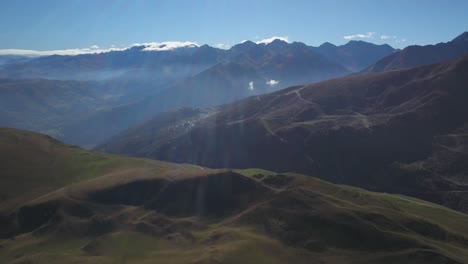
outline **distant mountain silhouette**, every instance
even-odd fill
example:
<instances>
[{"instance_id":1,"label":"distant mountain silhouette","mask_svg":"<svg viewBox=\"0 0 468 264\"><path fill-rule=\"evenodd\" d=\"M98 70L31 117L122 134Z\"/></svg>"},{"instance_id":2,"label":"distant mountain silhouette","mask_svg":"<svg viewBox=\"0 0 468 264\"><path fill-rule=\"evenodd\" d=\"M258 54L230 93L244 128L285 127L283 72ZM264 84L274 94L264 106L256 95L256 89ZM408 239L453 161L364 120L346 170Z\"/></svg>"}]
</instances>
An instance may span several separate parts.
<instances>
[{"instance_id":1,"label":"distant mountain silhouette","mask_svg":"<svg viewBox=\"0 0 468 264\"><path fill-rule=\"evenodd\" d=\"M363 71L363 73L375 72L379 72L402 69L441 62L454 59L464 54L468 53L468 32L465 32L460 35L449 42L445 43L441 43L434 45L418 46L416 45L407 47L400 51L398 51L378 61L373 65Z\"/></svg>"},{"instance_id":2,"label":"distant mountain silhouette","mask_svg":"<svg viewBox=\"0 0 468 264\"><path fill-rule=\"evenodd\" d=\"M237 44L233 46L229 49L229 53L230 53L232 57L248 52L251 49L257 45L257 44L251 41L248 40L241 43Z\"/></svg>"},{"instance_id":3,"label":"distant mountain silhouette","mask_svg":"<svg viewBox=\"0 0 468 264\"><path fill-rule=\"evenodd\" d=\"M228 62L217 64L191 77L173 82L159 97L164 97L168 105L171 101L178 106L208 106L228 102L248 96L278 90L293 85L313 82L345 75L349 73L344 67L311 50L304 43L295 43L291 44L280 40L276 40L268 44L256 44L252 42L246 42L233 47L234 51L243 50L245 52L233 58ZM252 82L252 88L248 84Z\"/></svg>"},{"instance_id":4,"label":"distant mountain silhouette","mask_svg":"<svg viewBox=\"0 0 468 264\"><path fill-rule=\"evenodd\" d=\"M281 40L277 39L267 44L258 44L248 41L235 45L228 50L214 48L207 45L183 47L171 50L146 50L144 45L134 46L125 50L107 52L95 54L85 54L74 56L68 56L56 55L33 58L29 60L17 59L22 56L0 56L0 65L5 64L0 69L0 77L7 78L42 78L68 80L99 80L117 78L149 79L153 81L167 81L183 77L189 77L219 63L226 62L248 52L254 48L265 48L275 53L283 53L296 43L290 44ZM349 71L362 70L364 61L372 63L391 53L393 49L389 47L384 48L370 43L360 42L352 48L346 45L338 47L336 51L332 51L322 54L332 59L334 63L341 64ZM321 53L323 49L310 47L301 43L303 47L308 47L316 52ZM362 53L361 49L368 49L367 54Z\"/></svg>"},{"instance_id":5,"label":"distant mountain silhouette","mask_svg":"<svg viewBox=\"0 0 468 264\"><path fill-rule=\"evenodd\" d=\"M360 71L368 67L380 59L389 55L396 51L396 50L387 44L378 45L361 41L351 41L346 44L341 46L336 46L327 42L316 48L314 50L335 62L339 63L346 67L349 71L354 72Z\"/></svg>"},{"instance_id":6,"label":"distant mountain silhouette","mask_svg":"<svg viewBox=\"0 0 468 264\"><path fill-rule=\"evenodd\" d=\"M0 69L0 77L9 78L41 78L67 80L106 80L114 78L148 80L155 81L164 81L188 76L207 68L225 59L226 55L224 51L206 45L201 47L187 47L164 51L148 51L144 50L145 46L137 46L121 51L113 51L104 53L69 56L55 55L36 58L25 62L13 64L9 64Z\"/></svg>"},{"instance_id":7,"label":"distant mountain silhouette","mask_svg":"<svg viewBox=\"0 0 468 264\"><path fill-rule=\"evenodd\" d=\"M0 67L3 65L12 64L16 63L25 62L32 59L31 57L16 55L0 55Z\"/></svg>"}]
</instances>

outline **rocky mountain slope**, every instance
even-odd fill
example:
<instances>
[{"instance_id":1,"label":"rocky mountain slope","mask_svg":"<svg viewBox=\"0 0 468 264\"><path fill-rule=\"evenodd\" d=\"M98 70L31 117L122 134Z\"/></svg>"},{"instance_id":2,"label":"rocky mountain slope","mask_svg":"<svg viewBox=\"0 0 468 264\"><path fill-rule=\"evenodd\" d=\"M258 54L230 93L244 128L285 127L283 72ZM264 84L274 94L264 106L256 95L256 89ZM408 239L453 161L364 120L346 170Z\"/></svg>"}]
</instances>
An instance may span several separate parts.
<instances>
[{"instance_id":1,"label":"rocky mountain slope","mask_svg":"<svg viewBox=\"0 0 468 264\"><path fill-rule=\"evenodd\" d=\"M431 45L419 46L417 45L409 46L400 51L391 54L379 60L373 65L364 70L363 73L378 72L388 71L409 68L424 65L443 62L443 61L452 60L467 53L468 53L468 32L465 32L448 42Z\"/></svg>"},{"instance_id":2,"label":"rocky mountain slope","mask_svg":"<svg viewBox=\"0 0 468 264\"><path fill-rule=\"evenodd\" d=\"M278 171L291 171L310 174L334 182L354 185L374 190L402 193L426 199L464 211L468 210L468 181L466 177L466 156L465 139L468 111L466 104L468 97L468 56L454 61L405 70L341 78L310 85L293 87L274 93L253 97L237 102L210 109L181 110L176 112L162 114L103 143L97 149L108 152L178 162L186 162L212 167L248 168L253 166Z\"/></svg>"}]
</instances>

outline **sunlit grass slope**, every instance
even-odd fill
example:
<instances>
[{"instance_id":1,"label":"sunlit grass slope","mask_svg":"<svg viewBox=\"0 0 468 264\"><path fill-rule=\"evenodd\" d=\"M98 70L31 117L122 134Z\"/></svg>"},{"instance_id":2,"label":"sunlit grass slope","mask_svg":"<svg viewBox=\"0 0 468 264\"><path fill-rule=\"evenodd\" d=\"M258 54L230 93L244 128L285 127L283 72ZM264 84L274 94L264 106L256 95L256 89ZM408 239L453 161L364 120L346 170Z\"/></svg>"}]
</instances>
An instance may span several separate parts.
<instances>
[{"instance_id":1,"label":"sunlit grass slope","mask_svg":"<svg viewBox=\"0 0 468 264\"><path fill-rule=\"evenodd\" d=\"M228 263L468 263L468 216L441 206L405 196L371 192L357 188L329 183L309 176L290 173L279 173L258 169L234 170L216 170L185 164L177 164L101 154L64 145L50 138L38 134L10 129L0 129L1 191L3 199L0 203L0 263Z\"/></svg>"}]
</instances>

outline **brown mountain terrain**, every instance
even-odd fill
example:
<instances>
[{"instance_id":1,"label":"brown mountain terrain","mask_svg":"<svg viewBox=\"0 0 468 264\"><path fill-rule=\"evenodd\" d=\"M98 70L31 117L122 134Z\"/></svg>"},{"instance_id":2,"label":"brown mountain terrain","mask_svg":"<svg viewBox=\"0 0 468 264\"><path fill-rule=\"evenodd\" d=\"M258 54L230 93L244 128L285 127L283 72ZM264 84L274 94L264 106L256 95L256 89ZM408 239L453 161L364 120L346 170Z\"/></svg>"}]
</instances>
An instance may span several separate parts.
<instances>
[{"instance_id":1,"label":"brown mountain terrain","mask_svg":"<svg viewBox=\"0 0 468 264\"><path fill-rule=\"evenodd\" d=\"M256 96L234 103L211 109L188 109L160 114L153 119L113 138L98 147L101 151L178 162L184 162L219 168L242 168L257 167L278 171L291 171L313 175L333 182L354 185L374 190L406 194L430 200L463 211L468 211L468 191L466 138L468 121L468 56L453 61L410 69L341 78L310 85L293 87L271 94Z\"/></svg>"},{"instance_id":2,"label":"brown mountain terrain","mask_svg":"<svg viewBox=\"0 0 468 264\"><path fill-rule=\"evenodd\" d=\"M375 193L352 187L332 184L307 176L290 173L278 173L257 169L236 170L212 169L186 164L177 164L145 159L129 158L97 153L65 145L49 137L29 132L3 128L0 132L0 196L0 263L248 263L386 263L468 263L468 216L441 206L405 196Z\"/></svg>"}]
</instances>

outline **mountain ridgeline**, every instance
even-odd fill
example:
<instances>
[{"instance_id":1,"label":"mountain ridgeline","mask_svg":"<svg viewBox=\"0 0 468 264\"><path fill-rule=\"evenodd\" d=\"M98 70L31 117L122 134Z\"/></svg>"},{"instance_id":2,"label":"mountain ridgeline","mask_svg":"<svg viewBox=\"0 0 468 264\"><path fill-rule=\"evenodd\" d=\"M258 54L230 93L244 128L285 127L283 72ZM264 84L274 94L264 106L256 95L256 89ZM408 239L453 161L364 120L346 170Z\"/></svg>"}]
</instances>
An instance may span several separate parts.
<instances>
[{"instance_id":1,"label":"mountain ridgeline","mask_svg":"<svg viewBox=\"0 0 468 264\"><path fill-rule=\"evenodd\" d=\"M212 106L233 101L249 96L278 90L293 85L314 82L341 76L363 69L379 59L395 51L388 46L382 46L361 42L350 42L333 50L311 47L299 42L289 43L279 40L266 44L258 44L248 41L234 46L228 50L219 49L204 45L200 47L193 45L170 50L149 50L146 45L135 46L126 50L73 56L62 56L56 55L21 60L5 57L4 64L0 66L0 77L7 78L0 82L0 97L15 103L3 104L0 110L0 126L10 126L46 133L70 143L85 146L92 146L114 134L153 116L158 112L172 110L187 106ZM38 92L36 87L48 85L47 90L55 89L52 98L69 98L69 89L59 90L53 88L72 85L86 87L93 94L91 99L79 91L72 91L77 94L71 100L70 104L59 104ZM29 103L39 104L40 111L34 111L29 107L19 107ZM369 51L369 56L362 53L363 48ZM55 115L57 111L64 111L62 116ZM50 80L44 81L37 78Z\"/></svg>"},{"instance_id":2,"label":"mountain ridgeline","mask_svg":"<svg viewBox=\"0 0 468 264\"><path fill-rule=\"evenodd\" d=\"M449 42L423 46L413 45L396 52L379 60L373 65L364 70L363 73L378 72L388 71L414 67L428 64L439 63L444 61L456 59L458 57L468 53L468 32L464 32Z\"/></svg>"}]
</instances>

